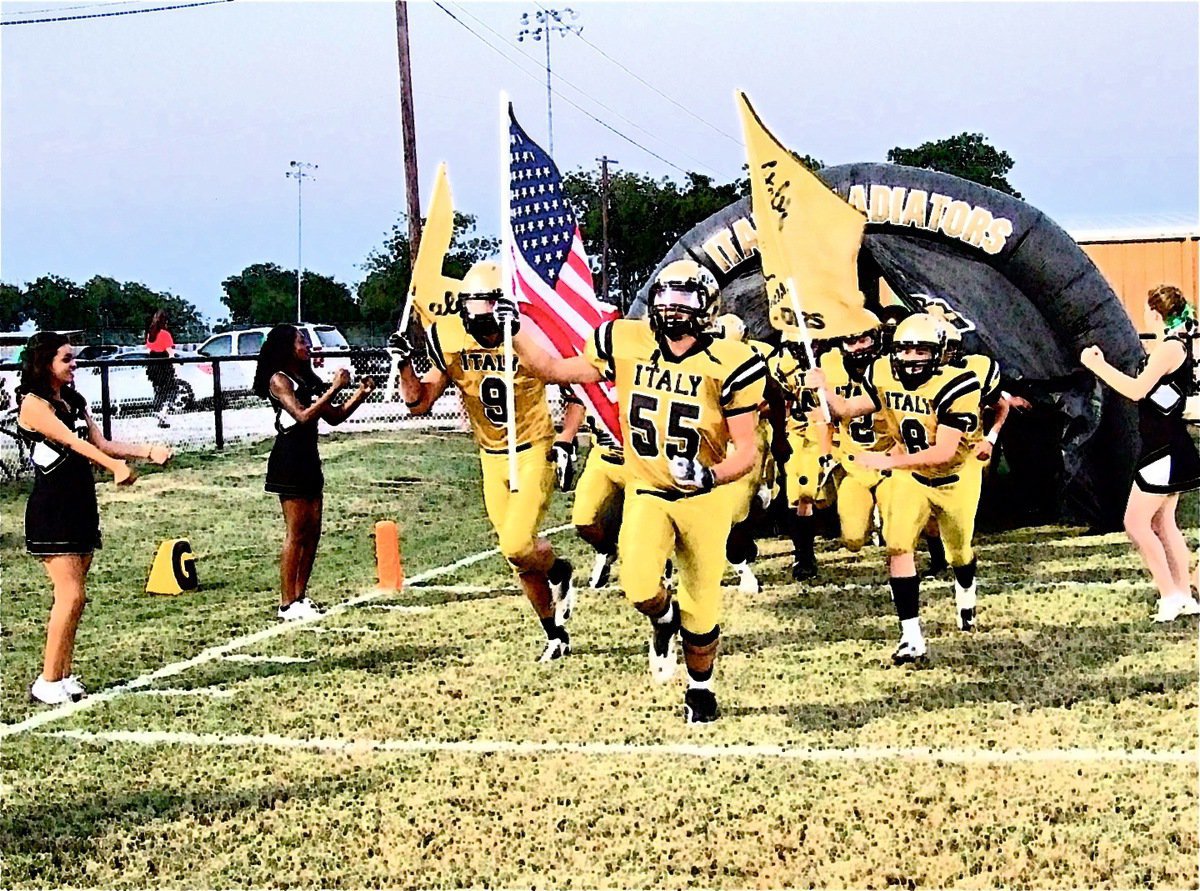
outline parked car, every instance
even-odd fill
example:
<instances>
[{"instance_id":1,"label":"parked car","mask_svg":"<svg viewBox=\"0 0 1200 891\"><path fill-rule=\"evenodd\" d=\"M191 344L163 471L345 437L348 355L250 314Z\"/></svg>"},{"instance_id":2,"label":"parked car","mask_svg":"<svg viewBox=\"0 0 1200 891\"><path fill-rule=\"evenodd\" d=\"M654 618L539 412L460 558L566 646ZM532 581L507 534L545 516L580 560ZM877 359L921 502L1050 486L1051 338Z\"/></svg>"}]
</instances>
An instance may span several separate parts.
<instances>
[{"instance_id":1,"label":"parked car","mask_svg":"<svg viewBox=\"0 0 1200 891\"><path fill-rule=\"evenodd\" d=\"M128 406L154 403L154 391L145 364L113 366L108 369L110 404L119 409ZM206 371L204 363L173 364L177 387L170 407L175 411L186 411L213 397L213 379L210 366ZM87 399L93 412L99 412L102 404L102 381L100 367L78 367L75 373L75 389ZM149 362L149 352L143 347L125 349L118 354L102 358L123 362L127 360ZM186 358L187 354L177 350L177 356Z\"/></svg>"},{"instance_id":2,"label":"parked car","mask_svg":"<svg viewBox=\"0 0 1200 891\"><path fill-rule=\"evenodd\" d=\"M341 367L353 373L354 369L350 357L326 357L319 355L324 351L347 351L351 348L336 326L308 323L296 325L309 343L314 370L327 382L331 382L334 374ZM258 327L243 330L224 332L208 338L198 349L199 354L214 358L235 356L256 357L271 327ZM231 395L248 394L252 391L255 362L248 360L221 362L221 391Z\"/></svg>"}]
</instances>

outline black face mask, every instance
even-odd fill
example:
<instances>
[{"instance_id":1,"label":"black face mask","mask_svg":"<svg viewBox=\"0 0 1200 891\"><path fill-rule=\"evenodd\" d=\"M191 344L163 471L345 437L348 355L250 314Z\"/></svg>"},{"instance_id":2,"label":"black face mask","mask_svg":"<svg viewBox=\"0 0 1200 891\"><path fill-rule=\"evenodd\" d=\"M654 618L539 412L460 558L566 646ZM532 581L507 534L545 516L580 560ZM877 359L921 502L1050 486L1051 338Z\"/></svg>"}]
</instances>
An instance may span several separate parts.
<instances>
[{"instance_id":1,"label":"black face mask","mask_svg":"<svg viewBox=\"0 0 1200 891\"><path fill-rule=\"evenodd\" d=\"M480 345L486 348L493 348L499 345L503 336L502 330L494 315L488 313L483 315L467 316L464 322L465 329Z\"/></svg>"},{"instance_id":2,"label":"black face mask","mask_svg":"<svg viewBox=\"0 0 1200 891\"><path fill-rule=\"evenodd\" d=\"M653 308L650 315L653 329L668 340L678 340L690 335L698 337L702 330L698 319L692 315L675 313L668 314L657 308Z\"/></svg>"}]
</instances>

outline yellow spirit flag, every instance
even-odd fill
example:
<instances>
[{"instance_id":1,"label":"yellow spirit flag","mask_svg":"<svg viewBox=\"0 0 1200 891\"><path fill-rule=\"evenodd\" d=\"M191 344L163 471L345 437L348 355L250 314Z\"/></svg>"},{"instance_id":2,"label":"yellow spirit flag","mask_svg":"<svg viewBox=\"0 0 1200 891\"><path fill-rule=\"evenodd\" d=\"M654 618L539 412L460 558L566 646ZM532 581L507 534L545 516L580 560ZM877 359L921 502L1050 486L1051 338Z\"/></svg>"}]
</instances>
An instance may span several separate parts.
<instances>
[{"instance_id":1,"label":"yellow spirit flag","mask_svg":"<svg viewBox=\"0 0 1200 891\"><path fill-rule=\"evenodd\" d=\"M817 339L841 337L866 330L877 324L864 308L864 297L858 286L857 258L867 218L825 185L767 130L743 92L738 95L748 159L753 212L772 326L787 333L799 331L794 309L796 303L789 291L790 281L812 337Z\"/></svg>"},{"instance_id":2,"label":"yellow spirit flag","mask_svg":"<svg viewBox=\"0 0 1200 891\"><path fill-rule=\"evenodd\" d=\"M458 280L443 276L442 271L444 260L451 243L453 232L453 204L446 165L444 161L439 166L415 264L412 273L408 300L426 328L454 314L450 310L459 285Z\"/></svg>"}]
</instances>

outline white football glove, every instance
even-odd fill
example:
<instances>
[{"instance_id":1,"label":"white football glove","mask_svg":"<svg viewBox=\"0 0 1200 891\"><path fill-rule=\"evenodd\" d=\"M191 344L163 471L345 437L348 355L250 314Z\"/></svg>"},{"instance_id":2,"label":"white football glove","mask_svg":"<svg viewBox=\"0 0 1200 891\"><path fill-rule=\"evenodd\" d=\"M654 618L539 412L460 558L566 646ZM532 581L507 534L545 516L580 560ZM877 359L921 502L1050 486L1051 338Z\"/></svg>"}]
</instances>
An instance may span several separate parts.
<instances>
[{"instance_id":1,"label":"white football glove","mask_svg":"<svg viewBox=\"0 0 1200 891\"><path fill-rule=\"evenodd\" d=\"M575 444L571 442L559 441L553 444L550 457L555 462L555 470L556 484L559 490L565 492L569 490L574 480L577 453Z\"/></svg>"},{"instance_id":2,"label":"white football glove","mask_svg":"<svg viewBox=\"0 0 1200 891\"><path fill-rule=\"evenodd\" d=\"M715 478L711 469L703 465L698 459L677 456L670 459L669 467L677 487L682 490L689 492L700 493L710 491L715 485Z\"/></svg>"},{"instance_id":3,"label":"white football glove","mask_svg":"<svg viewBox=\"0 0 1200 891\"><path fill-rule=\"evenodd\" d=\"M502 331L507 323L511 323L514 336L520 330L521 316L517 303L512 299L506 296L502 296L496 300L492 312Z\"/></svg>"},{"instance_id":4,"label":"white football glove","mask_svg":"<svg viewBox=\"0 0 1200 891\"><path fill-rule=\"evenodd\" d=\"M402 331L396 331L389 338L388 342L389 348L397 361L398 366L402 367L410 363L414 350L408 337Z\"/></svg>"}]
</instances>

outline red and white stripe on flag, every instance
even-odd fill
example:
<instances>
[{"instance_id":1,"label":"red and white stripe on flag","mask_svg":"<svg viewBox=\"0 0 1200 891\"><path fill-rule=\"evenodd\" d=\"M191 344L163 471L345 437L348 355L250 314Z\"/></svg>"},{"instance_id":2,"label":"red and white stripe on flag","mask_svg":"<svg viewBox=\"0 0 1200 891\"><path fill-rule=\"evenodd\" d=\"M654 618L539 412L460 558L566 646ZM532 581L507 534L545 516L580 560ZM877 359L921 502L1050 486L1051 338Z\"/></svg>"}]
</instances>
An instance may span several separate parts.
<instances>
[{"instance_id":1,"label":"red and white stripe on flag","mask_svg":"<svg viewBox=\"0 0 1200 891\"><path fill-rule=\"evenodd\" d=\"M509 200L504 243L508 246L514 294L530 331L547 351L564 359L583 354L588 340L603 322L618 317L614 307L597 299L591 273L574 212L563 195L561 175L547 153L527 135L512 116L510 107L509 148ZM571 385L592 419L616 442L622 443L616 392L611 382Z\"/></svg>"}]
</instances>

